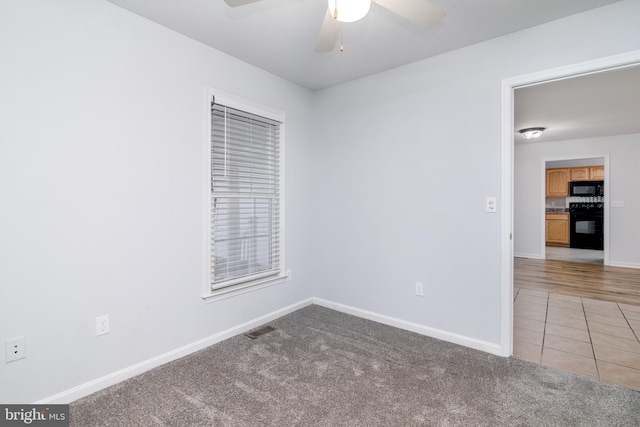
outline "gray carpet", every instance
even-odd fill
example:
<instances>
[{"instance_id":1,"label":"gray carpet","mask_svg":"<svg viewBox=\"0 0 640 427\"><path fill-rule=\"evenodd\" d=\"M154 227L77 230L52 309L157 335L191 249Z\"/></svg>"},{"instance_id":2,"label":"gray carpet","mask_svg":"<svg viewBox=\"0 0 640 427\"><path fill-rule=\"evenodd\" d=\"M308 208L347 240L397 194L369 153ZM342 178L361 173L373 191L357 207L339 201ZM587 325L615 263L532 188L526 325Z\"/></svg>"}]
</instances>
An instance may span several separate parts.
<instances>
[{"instance_id":1,"label":"gray carpet","mask_svg":"<svg viewBox=\"0 0 640 427\"><path fill-rule=\"evenodd\" d=\"M399 426L419 425L442 426L640 426L640 392L627 389L511 358L502 358L337 312L318 306L310 306L270 323L276 330L253 340L240 335L74 402L70 408L71 426L109 425L114 426L154 425L171 426Z\"/></svg>"}]
</instances>

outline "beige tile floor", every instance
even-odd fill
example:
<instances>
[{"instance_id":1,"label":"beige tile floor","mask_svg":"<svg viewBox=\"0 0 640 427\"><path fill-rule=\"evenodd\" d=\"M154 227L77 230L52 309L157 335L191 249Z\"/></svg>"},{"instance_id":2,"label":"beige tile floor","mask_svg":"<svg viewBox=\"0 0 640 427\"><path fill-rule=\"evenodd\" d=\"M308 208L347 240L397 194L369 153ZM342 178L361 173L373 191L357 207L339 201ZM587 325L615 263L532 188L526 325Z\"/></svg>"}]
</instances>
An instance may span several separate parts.
<instances>
[{"instance_id":1,"label":"beige tile floor","mask_svg":"<svg viewBox=\"0 0 640 427\"><path fill-rule=\"evenodd\" d=\"M575 262L582 262L603 264L604 256L604 251L602 250L583 249L546 246L545 251L545 259L563 260Z\"/></svg>"},{"instance_id":2,"label":"beige tile floor","mask_svg":"<svg viewBox=\"0 0 640 427\"><path fill-rule=\"evenodd\" d=\"M515 288L514 293L514 357L590 377L605 382L640 390L640 306L629 305L534 290Z\"/></svg>"}]
</instances>

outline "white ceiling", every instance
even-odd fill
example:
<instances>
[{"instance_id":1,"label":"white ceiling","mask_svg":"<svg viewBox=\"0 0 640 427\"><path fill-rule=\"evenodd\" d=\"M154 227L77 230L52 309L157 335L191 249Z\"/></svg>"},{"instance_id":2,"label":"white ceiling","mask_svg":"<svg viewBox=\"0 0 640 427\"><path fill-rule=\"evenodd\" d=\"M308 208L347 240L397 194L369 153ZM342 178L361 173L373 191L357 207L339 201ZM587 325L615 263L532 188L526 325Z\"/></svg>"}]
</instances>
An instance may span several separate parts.
<instances>
[{"instance_id":1,"label":"white ceiling","mask_svg":"<svg viewBox=\"0 0 640 427\"><path fill-rule=\"evenodd\" d=\"M516 144L556 141L574 139L640 133L640 67L635 67L560 80L539 85L516 89L514 99L514 130L532 127L546 127L543 137L532 140L526 140L516 133L514 137Z\"/></svg>"},{"instance_id":2,"label":"white ceiling","mask_svg":"<svg viewBox=\"0 0 640 427\"><path fill-rule=\"evenodd\" d=\"M432 56L608 4L619 0L431 0L448 13L439 24L430 29L423 29L374 4L366 17L358 22L343 25L344 52L316 53L314 49L318 34L328 6L326 0L265 0L232 9L222 0L108 0L115 4L244 61L312 90L324 88L417 61Z\"/></svg>"},{"instance_id":3,"label":"white ceiling","mask_svg":"<svg viewBox=\"0 0 640 427\"><path fill-rule=\"evenodd\" d=\"M317 90L393 68L432 56L608 4L619 0L430 0L436 5L446 10L447 14L439 24L429 30L421 28L374 4L366 17L360 21L343 25L344 52L316 53L314 48L327 7L327 0L263 0L232 9L222 0L108 0L115 4L212 47L311 90ZM640 133L640 68L603 73L533 86L516 90L515 103L515 129L540 126L548 128L545 134L534 142L542 142L600 136ZM515 134L515 144L523 143L523 138Z\"/></svg>"}]
</instances>

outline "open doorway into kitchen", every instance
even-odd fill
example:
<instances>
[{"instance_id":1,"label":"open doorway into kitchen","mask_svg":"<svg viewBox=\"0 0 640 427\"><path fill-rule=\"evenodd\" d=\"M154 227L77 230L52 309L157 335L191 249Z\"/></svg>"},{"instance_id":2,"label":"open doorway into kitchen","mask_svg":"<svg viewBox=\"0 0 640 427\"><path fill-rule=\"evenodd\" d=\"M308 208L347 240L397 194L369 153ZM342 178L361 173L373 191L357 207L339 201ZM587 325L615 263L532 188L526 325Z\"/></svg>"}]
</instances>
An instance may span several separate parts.
<instances>
[{"instance_id":1,"label":"open doorway into kitchen","mask_svg":"<svg viewBox=\"0 0 640 427\"><path fill-rule=\"evenodd\" d=\"M640 143L640 129L625 128L623 132L605 134L569 135L572 124L593 131L595 125L601 125L612 117L604 115L588 124L580 125L575 121L564 127L558 121L550 125L535 123L518 124L518 109L514 107L519 88L553 85L560 82L579 84L581 78L611 76L620 71L639 70L640 51L629 54L510 80L503 83L503 120L508 120L503 129L503 165L506 177L503 184L510 194L508 212L512 217L513 242L503 253L503 341L512 345L512 353L515 357L640 390L640 319L640 297L635 290L640 284L640 268L622 268L556 259L547 254L547 209L556 208L563 211L551 210L551 214L571 215L570 203L600 203L597 199L567 201L567 197L598 197L598 193L585 195L571 194L571 178L567 177L568 195L554 195L547 201L546 182L546 169L563 169L570 174L572 168L582 168L583 175L575 181L595 181L583 169L598 165L580 165L547 163L582 158L604 158L605 180L606 186L602 202L604 208L625 207L621 194L630 199L634 193L623 182L635 168L627 164L628 172L616 171L616 190L612 196L610 185L610 158L617 168L625 163L625 158L639 154L633 151L627 156L618 149L630 140ZM563 134L561 138L517 146L520 128L545 127L548 136L554 127ZM578 230L583 234L592 234L597 226L590 220L573 229L570 217L566 223L555 228L555 240L563 244L554 247L570 250L571 242L560 231ZM640 117L640 102L631 109L627 99L621 98L626 110L622 118L629 125ZM640 260L629 253L632 262L620 262L624 245L617 246L612 260L622 267L640 267ZM587 105L592 109L612 106L599 95ZM616 221L623 225L626 211L619 210L615 213ZM623 228L619 226L615 237L626 239ZM598 92L599 86L590 86L584 92ZM611 219L611 215L604 215L603 228ZM568 98L569 91L561 91L562 96ZM545 114L554 108L542 108ZM551 154L543 149L557 150ZM565 197L561 201L552 197ZM629 98L636 96L627 92Z\"/></svg>"},{"instance_id":2,"label":"open doorway into kitchen","mask_svg":"<svg viewBox=\"0 0 640 427\"><path fill-rule=\"evenodd\" d=\"M545 161L545 168L544 223L542 239L544 249L543 258L547 259L581 263L605 264L605 247L609 245L608 227L604 226L608 217L607 206L604 202L605 190L605 157L577 158Z\"/></svg>"}]
</instances>

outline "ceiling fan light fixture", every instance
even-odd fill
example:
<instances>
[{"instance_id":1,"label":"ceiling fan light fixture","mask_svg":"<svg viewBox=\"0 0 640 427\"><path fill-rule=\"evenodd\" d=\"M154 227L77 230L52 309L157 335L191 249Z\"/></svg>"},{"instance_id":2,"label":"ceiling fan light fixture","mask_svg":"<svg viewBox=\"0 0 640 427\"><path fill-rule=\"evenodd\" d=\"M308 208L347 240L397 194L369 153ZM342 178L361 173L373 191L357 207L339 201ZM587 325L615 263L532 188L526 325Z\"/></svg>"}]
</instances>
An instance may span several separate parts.
<instances>
[{"instance_id":1,"label":"ceiling fan light fixture","mask_svg":"<svg viewBox=\"0 0 640 427\"><path fill-rule=\"evenodd\" d=\"M339 22L354 22L359 20L366 16L370 8L371 0L328 0L328 6L331 13Z\"/></svg>"},{"instance_id":2,"label":"ceiling fan light fixture","mask_svg":"<svg viewBox=\"0 0 640 427\"><path fill-rule=\"evenodd\" d=\"M536 138L541 137L546 128L542 127L534 127L532 128L527 128L519 130L519 133L526 139L532 139Z\"/></svg>"}]
</instances>

